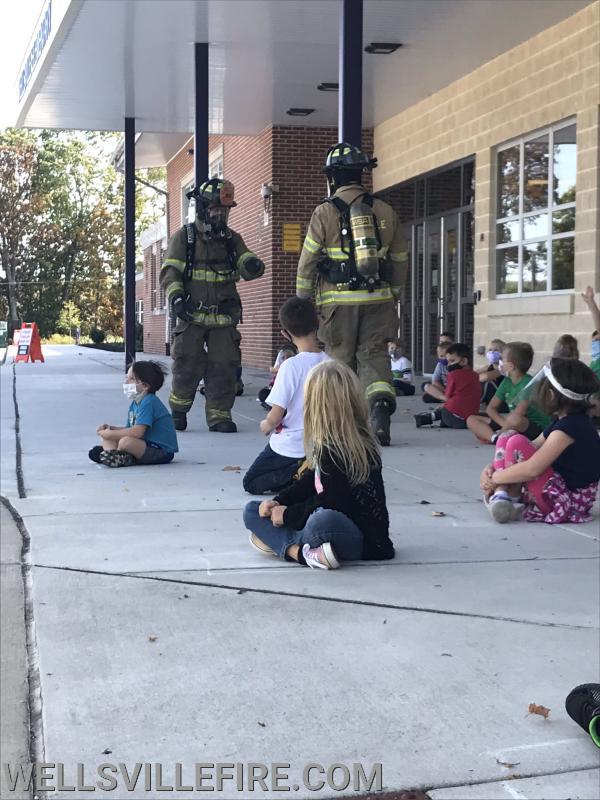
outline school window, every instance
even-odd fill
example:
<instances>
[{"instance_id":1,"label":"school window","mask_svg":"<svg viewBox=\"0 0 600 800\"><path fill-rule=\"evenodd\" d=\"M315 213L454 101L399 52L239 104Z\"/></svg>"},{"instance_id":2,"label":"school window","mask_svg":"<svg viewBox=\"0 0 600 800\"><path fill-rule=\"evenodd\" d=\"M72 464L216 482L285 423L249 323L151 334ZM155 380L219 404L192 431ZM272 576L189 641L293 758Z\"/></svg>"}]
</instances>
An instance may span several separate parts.
<instances>
[{"instance_id":1,"label":"school window","mask_svg":"<svg viewBox=\"0 0 600 800\"><path fill-rule=\"evenodd\" d=\"M166 299L164 286L159 283L159 308L164 309L166 308ZM163 263L166 255L166 251L161 243L160 250L160 256L158 266L159 271Z\"/></svg>"},{"instance_id":2,"label":"school window","mask_svg":"<svg viewBox=\"0 0 600 800\"><path fill-rule=\"evenodd\" d=\"M575 221L576 213L576 125L572 122L558 124L499 148L497 153L496 238L496 294L514 296L570 290L574 288Z\"/></svg>"},{"instance_id":3,"label":"school window","mask_svg":"<svg viewBox=\"0 0 600 800\"><path fill-rule=\"evenodd\" d=\"M135 303L135 315L136 323L143 325L143 299L138 299Z\"/></svg>"}]
</instances>

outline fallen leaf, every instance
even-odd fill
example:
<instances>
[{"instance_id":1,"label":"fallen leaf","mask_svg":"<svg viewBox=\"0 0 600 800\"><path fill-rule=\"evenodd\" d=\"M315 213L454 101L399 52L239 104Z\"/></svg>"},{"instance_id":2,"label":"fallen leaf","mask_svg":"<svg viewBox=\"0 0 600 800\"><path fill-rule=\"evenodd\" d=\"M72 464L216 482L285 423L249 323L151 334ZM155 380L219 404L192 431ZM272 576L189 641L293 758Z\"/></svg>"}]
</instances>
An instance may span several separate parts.
<instances>
[{"instance_id":1,"label":"fallen leaf","mask_svg":"<svg viewBox=\"0 0 600 800\"><path fill-rule=\"evenodd\" d=\"M247 591L244 589L239 589L237 592L238 595L244 594Z\"/></svg>"},{"instance_id":2,"label":"fallen leaf","mask_svg":"<svg viewBox=\"0 0 600 800\"><path fill-rule=\"evenodd\" d=\"M102 750L102 754L107 755L113 753L111 752L113 751L108 748L106 748L103 752Z\"/></svg>"},{"instance_id":3,"label":"fallen leaf","mask_svg":"<svg viewBox=\"0 0 600 800\"><path fill-rule=\"evenodd\" d=\"M504 767L509 768L513 768L521 763L519 762L506 762L502 761L497 758L496 759L496 763Z\"/></svg>"},{"instance_id":4,"label":"fallen leaf","mask_svg":"<svg viewBox=\"0 0 600 800\"><path fill-rule=\"evenodd\" d=\"M445 653L441 653L441 656L452 657L453 657L451 653L443 652Z\"/></svg>"},{"instance_id":5,"label":"fallen leaf","mask_svg":"<svg viewBox=\"0 0 600 800\"><path fill-rule=\"evenodd\" d=\"M529 714L534 714L542 716L547 719L550 713L550 709L545 707L542 705L538 705L534 703L530 703L528 709Z\"/></svg>"},{"instance_id":6,"label":"fallen leaf","mask_svg":"<svg viewBox=\"0 0 600 800\"><path fill-rule=\"evenodd\" d=\"M429 501L425 500L421 500L420 503L422 505L429 505L430 503Z\"/></svg>"},{"instance_id":7,"label":"fallen leaf","mask_svg":"<svg viewBox=\"0 0 600 800\"><path fill-rule=\"evenodd\" d=\"M387 623L387 619L384 619L382 623L382 624L386 624Z\"/></svg>"},{"instance_id":8,"label":"fallen leaf","mask_svg":"<svg viewBox=\"0 0 600 800\"><path fill-rule=\"evenodd\" d=\"M241 472L241 466L237 466L227 465L221 470L223 471Z\"/></svg>"},{"instance_id":9,"label":"fallen leaf","mask_svg":"<svg viewBox=\"0 0 600 800\"><path fill-rule=\"evenodd\" d=\"M153 634L148 636L148 640L151 642L153 642L157 641L158 637L158 636Z\"/></svg>"},{"instance_id":10,"label":"fallen leaf","mask_svg":"<svg viewBox=\"0 0 600 800\"><path fill-rule=\"evenodd\" d=\"M431 514L432 517L444 517L446 516L445 512L439 511L433 511Z\"/></svg>"},{"instance_id":11,"label":"fallen leaf","mask_svg":"<svg viewBox=\"0 0 600 800\"><path fill-rule=\"evenodd\" d=\"M258 721L257 724L265 729L266 725L264 722Z\"/></svg>"}]
</instances>

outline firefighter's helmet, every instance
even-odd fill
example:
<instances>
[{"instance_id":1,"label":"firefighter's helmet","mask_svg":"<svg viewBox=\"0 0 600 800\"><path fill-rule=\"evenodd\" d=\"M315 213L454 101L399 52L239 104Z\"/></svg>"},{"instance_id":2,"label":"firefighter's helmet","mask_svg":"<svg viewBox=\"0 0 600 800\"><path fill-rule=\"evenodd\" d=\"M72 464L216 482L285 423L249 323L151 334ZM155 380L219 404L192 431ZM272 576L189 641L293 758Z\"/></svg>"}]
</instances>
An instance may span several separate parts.
<instances>
[{"instance_id":1,"label":"firefighter's helmet","mask_svg":"<svg viewBox=\"0 0 600 800\"><path fill-rule=\"evenodd\" d=\"M367 169L371 169L377 166L377 158L369 159L361 148L348 143L343 142L333 145L327 152L324 171L329 176L337 170L351 170L362 171Z\"/></svg>"},{"instance_id":2,"label":"firefighter's helmet","mask_svg":"<svg viewBox=\"0 0 600 800\"><path fill-rule=\"evenodd\" d=\"M229 181L218 178L212 178L202 183L198 188L188 193L188 198L194 198L198 205L198 211L216 207L233 208L238 204L234 201L234 185Z\"/></svg>"}]
</instances>

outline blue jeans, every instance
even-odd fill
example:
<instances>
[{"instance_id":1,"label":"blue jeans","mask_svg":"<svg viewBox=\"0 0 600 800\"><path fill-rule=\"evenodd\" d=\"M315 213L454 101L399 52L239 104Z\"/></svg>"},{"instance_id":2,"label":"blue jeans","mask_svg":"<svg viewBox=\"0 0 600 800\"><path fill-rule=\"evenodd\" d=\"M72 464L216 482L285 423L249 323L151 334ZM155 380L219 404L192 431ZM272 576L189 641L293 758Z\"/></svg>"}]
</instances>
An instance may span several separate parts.
<instances>
[{"instance_id":1,"label":"blue jeans","mask_svg":"<svg viewBox=\"0 0 600 800\"><path fill-rule=\"evenodd\" d=\"M295 530L285 527L275 527L269 518L260 517L258 511L260 503L253 500L246 505L244 512L244 525L284 561L286 550L290 545L297 544L301 548L307 542L311 548L317 547L326 542L331 542L337 558L343 561L361 560L363 551L363 534L353 521L341 512L329 509L318 508L310 515L304 528L300 530Z\"/></svg>"},{"instance_id":2,"label":"blue jeans","mask_svg":"<svg viewBox=\"0 0 600 800\"><path fill-rule=\"evenodd\" d=\"M267 444L263 451L259 454L244 476L243 485L245 491L251 494L261 494L265 492L271 492L275 493L290 484L303 459L288 457L278 454Z\"/></svg>"}]
</instances>

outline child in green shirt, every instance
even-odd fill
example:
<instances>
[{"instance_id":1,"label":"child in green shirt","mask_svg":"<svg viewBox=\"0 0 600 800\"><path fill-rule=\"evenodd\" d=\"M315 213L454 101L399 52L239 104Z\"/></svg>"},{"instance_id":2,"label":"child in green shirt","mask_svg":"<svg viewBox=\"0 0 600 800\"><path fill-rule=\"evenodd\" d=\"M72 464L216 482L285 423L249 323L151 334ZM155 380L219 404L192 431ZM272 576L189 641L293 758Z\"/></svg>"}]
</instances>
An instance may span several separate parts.
<instances>
[{"instance_id":1,"label":"child in green shirt","mask_svg":"<svg viewBox=\"0 0 600 800\"><path fill-rule=\"evenodd\" d=\"M486 408L487 416L473 415L467 419L467 425L480 441L493 444L501 431L513 430L523 434L530 440L535 440L550 422L549 418L544 414L530 401L517 398L533 377L527 373L533 361L533 350L530 344L523 342L510 342L504 348L499 366L504 379Z\"/></svg>"}]
</instances>

